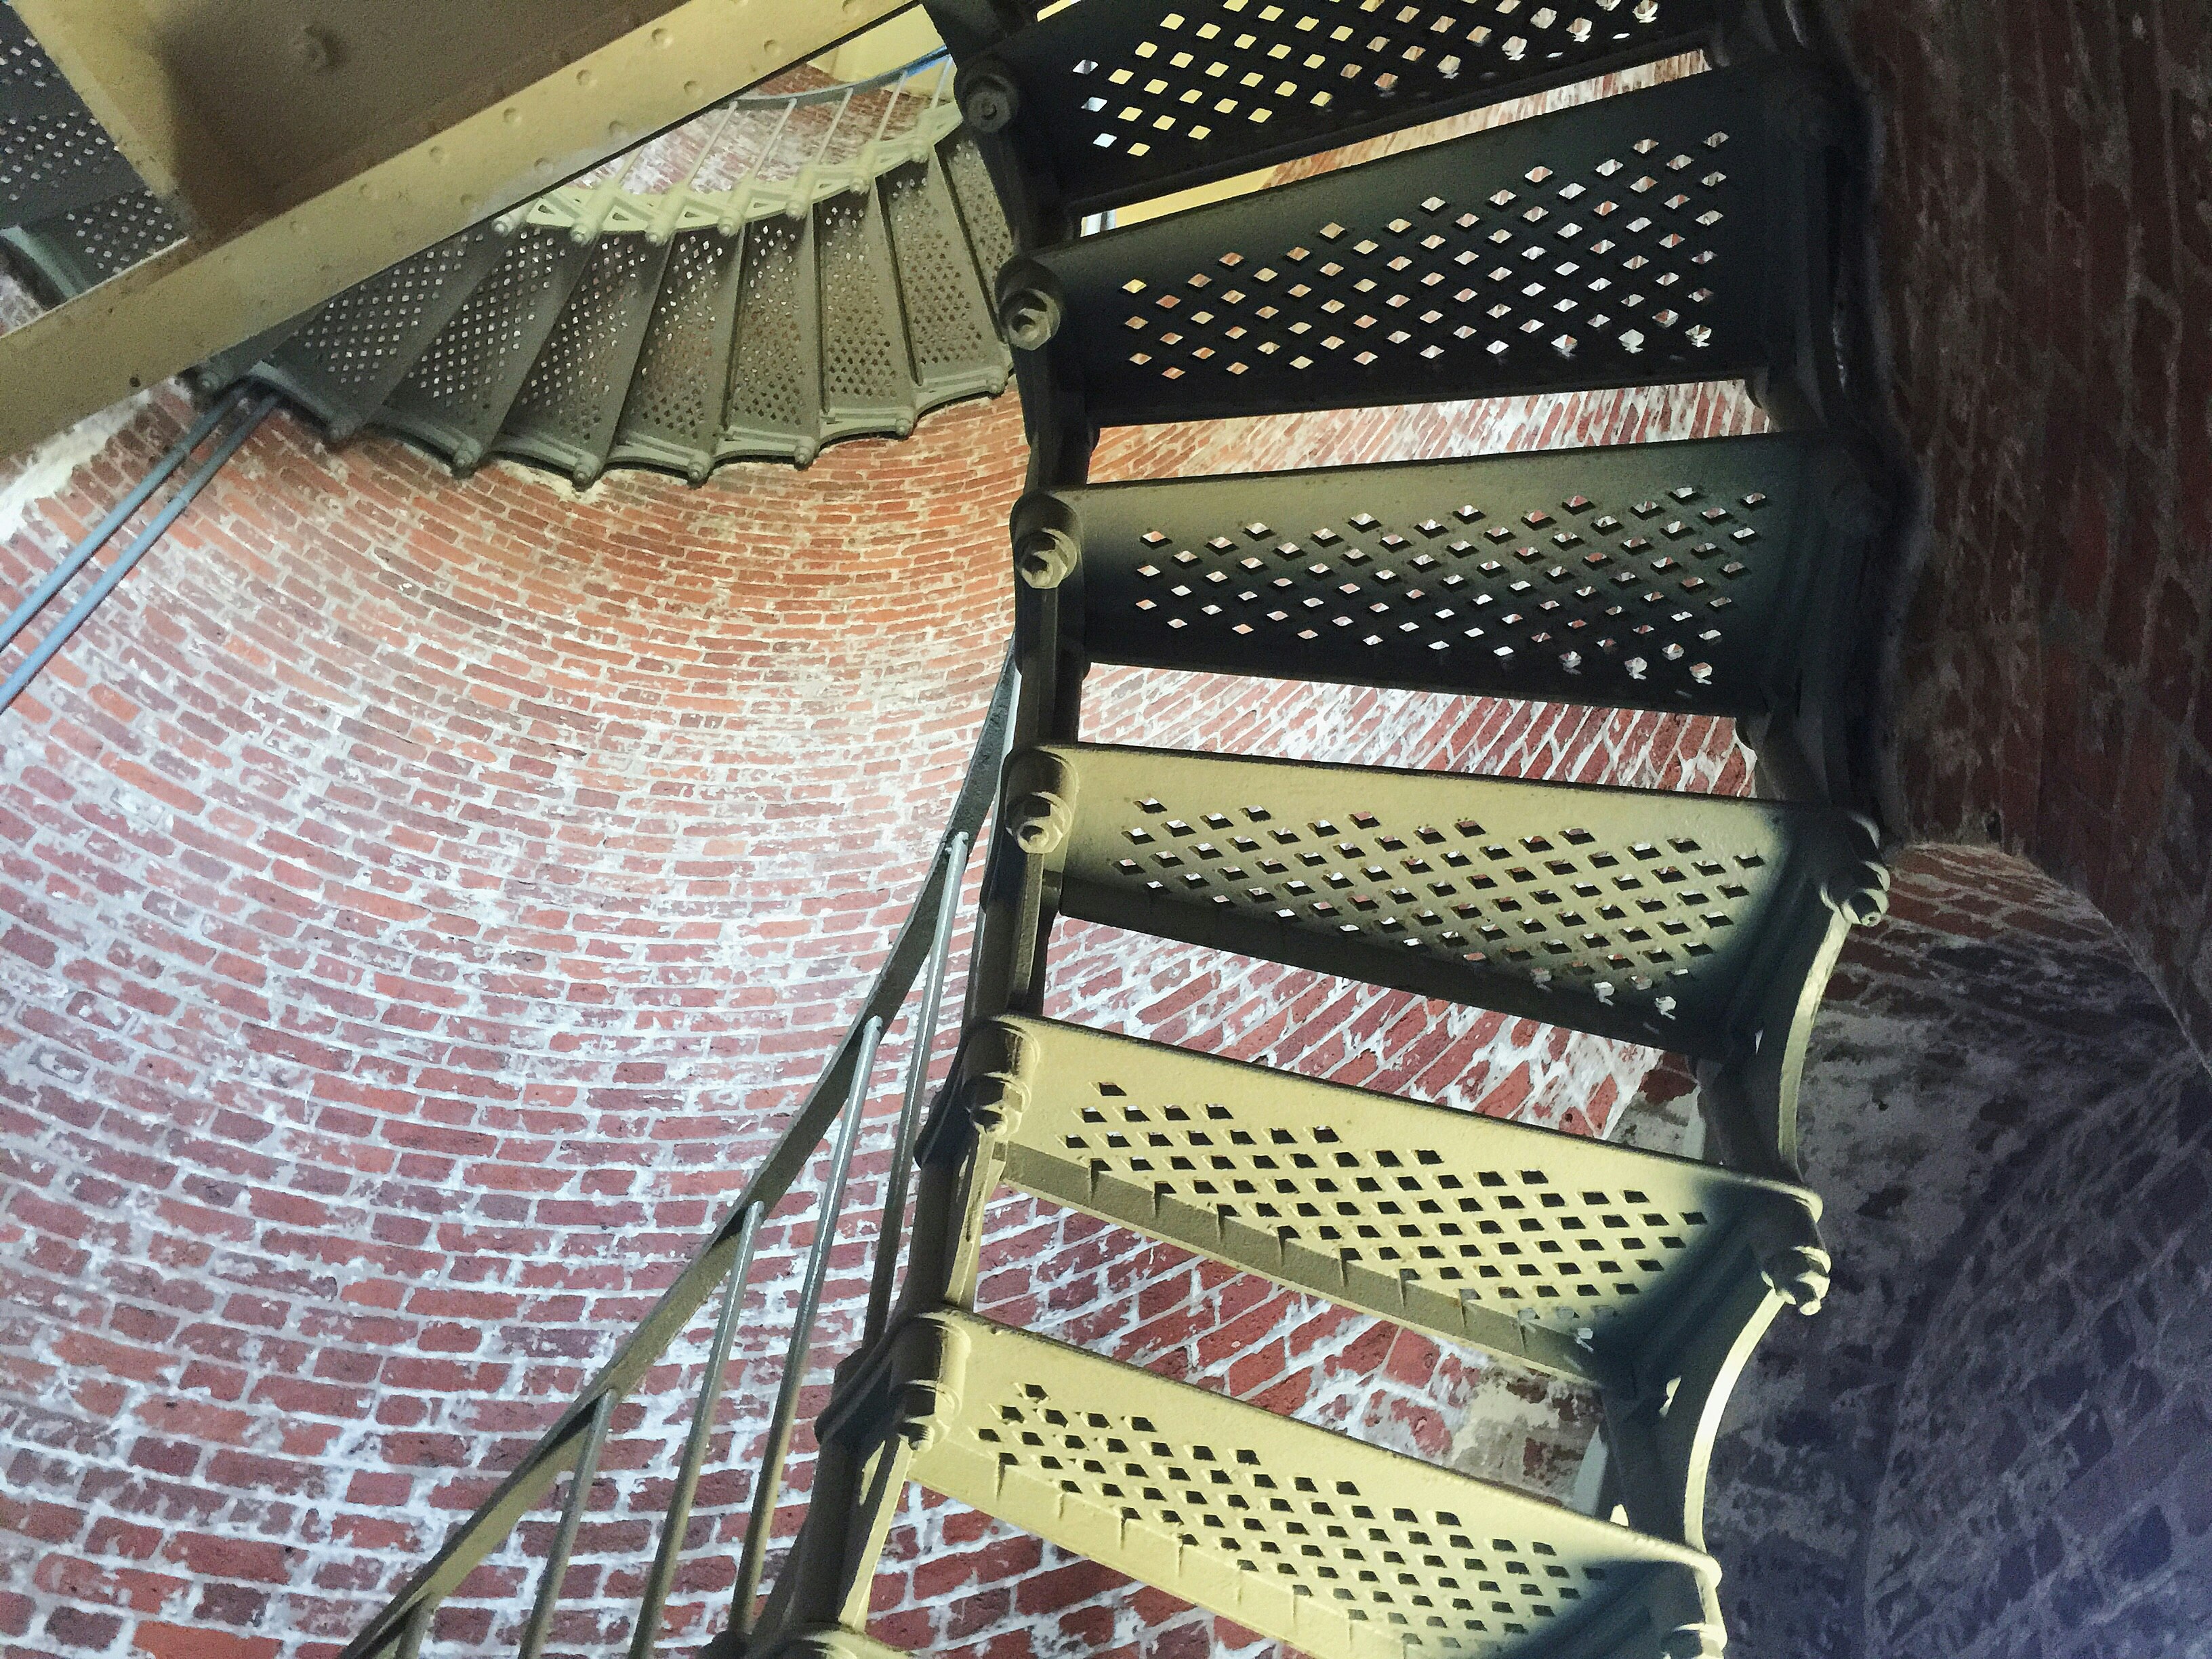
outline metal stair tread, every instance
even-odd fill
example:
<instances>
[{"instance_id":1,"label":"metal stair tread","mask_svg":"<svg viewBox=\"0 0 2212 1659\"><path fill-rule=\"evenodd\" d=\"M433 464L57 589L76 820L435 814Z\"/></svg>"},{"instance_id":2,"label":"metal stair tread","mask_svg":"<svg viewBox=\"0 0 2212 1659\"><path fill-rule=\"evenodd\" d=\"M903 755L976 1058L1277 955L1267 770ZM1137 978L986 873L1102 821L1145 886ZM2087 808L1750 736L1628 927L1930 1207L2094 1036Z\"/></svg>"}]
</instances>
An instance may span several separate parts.
<instances>
[{"instance_id":1,"label":"metal stair tread","mask_svg":"<svg viewBox=\"0 0 2212 1659\"><path fill-rule=\"evenodd\" d=\"M1132 5L1071 7L1014 32L973 60L966 85L989 71L1012 82L1018 128L1007 136L1045 170L1072 210L1088 213L1638 64L1707 43L1724 11L1718 0L1655 0L1641 6L1598 0L1531 9L1515 0L1477 0L1472 4L1418 3L1349 13L1316 1L1259 7L1237 0L1146 0Z\"/></svg>"},{"instance_id":2,"label":"metal stair tread","mask_svg":"<svg viewBox=\"0 0 2212 1659\"><path fill-rule=\"evenodd\" d=\"M888 430L904 436L915 419L918 394L882 193L873 182L865 191L842 192L813 207L819 313L821 441Z\"/></svg>"},{"instance_id":3,"label":"metal stair tread","mask_svg":"<svg viewBox=\"0 0 2212 1659\"><path fill-rule=\"evenodd\" d=\"M595 243L502 421L496 448L567 471L581 485L598 477L614 437L670 253L670 244L641 234L602 236Z\"/></svg>"},{"instance_id":4,"label":"metal stair tread","mask_svg":"<svg viewBox=\"0 0 2212 1659\"><path fill-rule=\"evenodd\" d=\"M1813 1001L1844 927L1845 884L1875 880L1863 824L1833 808L1733 797L1090 744L1054 744L1018 758L1014 789L1065 802L1053 824L1065 832L1045 855L1062 914L1389 986L1713 1060L1741 1053L1782 1009L1801 1011L1808 988L1780 981L1779 956L1793 933L1820 938Z\"/></svg>"},{"instance_id":5,"label":"metal stair tread","mask_svg":"<svg viewBox=\"0 0 2212 1659\"><path fill-rule=\"evenodd\" d=\"M1707 1652L1705 1607L1719 1570L1702 1553L1036 1335L950 1310L933 1316L942 1360L932 1382L939 1405L909 1470L925 1486L1323 1659L1389 1659L1415 1654L1492 1656L1574 1651L1624 1658Z\"/></svg>"},{"instance_id":6,"label":"metal stair tread","mask_svg":"<svg viewBox=\"0 0 2212 1659\"><path fill-rule=\"evenodd\" d=\"M1091 660L1746 717L1795 712L1802 690L1826 690L1833 639L1870 530L1856 466L1832 439L1809 434L1763 435L1073 488L1032 498L1018 517L1048 543L1066 543L1082 600L1061 613Z\"/></svg>"},{"instance_id":7,"label":"metal stair tread","mask_svg":"<svg viewBox=\"0 0 2212 1659\"><path fill-rule=\"evenodd\" d=\"M590 250L562 233L526 225L516 232L489 272L480 281L387 398L377 421L444 451L463 469L475 465L492 443L589 257Z\"/></svg>"},{"instance_id":8,"label":"metal stair tread","mask_svg":"<svg viewBox=\"0 0 2212 1659\"><path fill-rule=\"evenodd\" d=\"M315 309L288 337L258 362L253 378L283 390L343 437L372 417L501 257L504 245L489 226L479 226L440 242L339 295Z\"/></svg>"},{"instance_id":9,"label":"metal stair tread","mask_svg":"<svg viewBox=\"0 0 2212 1659\"><path fill-rule=\"evenodd\" d=\"M1752 1264L1817 1242L1818 1198L1807 1190L1712 1166L1052 1021L1009 1015L996 1024L1014 1099L995 1135L1007 1182L1234 1266L1392 1321L1605 1387L1632 1388L1641 1347L1681 1302L1711 1295L1707 1277L1747 1240Z\"/></svg>"},{"instance_id":10,"label":"metal stair tread","mask_svg":"<svg viewBox=\"0 0 2212 1659\"><path fill-rule=\"evenodd\" d=\"M1006 283L1038 291L1063 313L1049 351L1060 380L1079 386L1089 420L1109 426L1720 378L1760 377L1796 418L1818 396L1796 371L1828 307L1815 256L1825 239L1821 82L1795 58L1717 70L1048 248L1015 263Z\"/></svg>"},{"instance_id":11,"label":"metal stair tread","mask_svg":"<svg viewBox=\"0 0 2212 1659\"><path fill-rule=\"evenodd\" d=\"M672 239L669 258L608 462L653 465L681 471L694 483L702 483L713 465L714 438L726 397L744 243L742 234L726 234L718 228L678 232Z\"/></svg>"},{"instance_id":12,"label":"metal stair tread","mask_svg":"<svg viewBox=\"0 0 2212 1659\"><path fill-rule=\"evenodd\" d=\"M14 230L145 188L138 174L11 6L0 6L0 227Z\"/></svg>"}]
</instances>

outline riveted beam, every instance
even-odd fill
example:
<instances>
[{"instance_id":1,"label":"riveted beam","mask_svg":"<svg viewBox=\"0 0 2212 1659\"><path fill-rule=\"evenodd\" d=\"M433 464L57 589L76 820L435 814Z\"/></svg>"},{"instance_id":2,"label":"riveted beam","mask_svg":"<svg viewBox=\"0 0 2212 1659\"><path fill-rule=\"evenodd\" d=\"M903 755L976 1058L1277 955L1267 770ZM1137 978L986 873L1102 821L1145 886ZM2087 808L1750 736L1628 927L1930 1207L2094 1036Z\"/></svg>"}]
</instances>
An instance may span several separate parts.
<instances>
[{"instance_id":1,"label":"riveted beam","mask_svg":"<svg viewBox=\"0 0 2212 1659\"><path fill-rule=\"evenodd\" d=\"M305 175L288 182L201 171L180 140L159 154L133 136L125 148L165 188L181 193L205 226L195 239L0 337L0 455L11 453L117 400L279 324L423 248L546 189L725 97L906 9L910 0L690 0L658 8L604 5L561 7L564 17L583 9L642 21L525 84L446 90L426 114L419 94L396 101L399 129L358 134L349 153L313 158ZM32 0L24 15L80 88L95 112L131 134L163 118L161 99L183 100L185 82L164 70L156 46L119 31L105 52L76 49L99 25L76 16L82 0ZM544 36L520 30L534 64Z\"/></svg>"}]
</instances>

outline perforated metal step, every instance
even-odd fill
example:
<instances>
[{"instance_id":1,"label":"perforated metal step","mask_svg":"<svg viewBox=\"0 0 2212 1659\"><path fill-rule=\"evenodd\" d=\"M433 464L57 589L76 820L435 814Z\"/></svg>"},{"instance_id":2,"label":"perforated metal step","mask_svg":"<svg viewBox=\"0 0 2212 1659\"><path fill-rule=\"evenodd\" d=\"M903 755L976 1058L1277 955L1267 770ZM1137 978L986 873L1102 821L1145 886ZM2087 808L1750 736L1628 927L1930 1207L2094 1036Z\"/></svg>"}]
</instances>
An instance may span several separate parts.
<instances>
[{"instance_id":1,"label":"perforated metal step","mask_svg":"<svg viewBox=\"0 0 2212 1659\"><path fill-rule=\"evenodd\" d=\"M680 233L672 238L667 264L609 462L661 467L682 472L695 483L703 482L713 466L716 436L726 398L744 246L742 237L714 228Z\"/></svg>"},{"instance_id":2,"label":"perforated metal step","mask_svg":"<svg viewBox=\"0 0 2212 1659\"><path fill-rule=\"evenodd\" d=\"M137 175L12 8L0 5L0 228L13 228L44 221L144 189Z\"/></svg>"},{"instance_id":3,"label":"perforated metal step","mask_svg":"<svg viewBox=\"0 0 2212 1659\"><path fill-rule=\"evenodd\" d=\"M973 136L959 129L939 143L937 150L987 295L991 293L998 272L1012 256L1015 244L1006 217Z\"/></svg>"},{"instance_id":4,"label":"perforated metal step","mask_svg":"<svg viewBox=\"0 0 2212 1659\"><path fill-rule=\"evenodd\" d=\"M181 228L150 191L134 188L127 193L68 210L33 223L0 229L0 240L33 271L57 301L83 292L174 244L183 236Z\"/></svg>"},{"instance_id":5,"label":"perforated metal step","mask_svg":"<svg viewBox=\"0 0 2212 1659\"><path fill-rule=\"evenodd\" d=\"M814 209L819 280L822 441L887 429L903 436L910 428L919 404L883 200L876 188L833 196Z\"/></svg>"},{"instance_id":6,"label":"perforated metal step","mask_svg":"<svg viewBox=\"0 0 2212 1659\"><path fill-rule=\"evenodd\" d=\"M1106 426L1688 380L1752 378L1785 418L1811 418L1832 376L1814 347L1829 316L1825 190L1828 102L1812 69L1793 59L1710 72L1037 252L1001 276L1014 313L1060 319L1050 348L1055 374L1080 392L1088 420Z\"/></svg>"},{"instance_id":7,"label":"perforated metal step","mask_svg":"<svg viewBox=\"0 0 2212 1659\"><path fill-rule=\"evenodd\" d=\"M323 304L258 366L255 378L285 392L325 422L337 437L349 435L373 416L505 252L505 240L486 225L440 242Z\"/></svg>"},{"instance_id":8,"label":"perforated metal step","mask_svg":"<svg viewBox=\"0 0 2212 1659\"><path fill-rule=\"evenodd\" d=\"M916 407L920 411L975 394L995 395L1004 389L1011 371L1011 356L996 331L988 294L939 155L888 173L878 182L897 270L903 326L914 371Z\"/></svg>"},{"instance_id":9,"label":"perforated metal step","mask_svg":"<svg viewBox=\"0 0 2212 1659\"><path fill-rule=\"evenodd\" d=\"M1405 1655L1584 1655L1611 1659L1691 1659L1719 1652L1717 1621L1710 1607L1718 1569L1698 1553L1046 1340L951 1311L932 1316L902 1351L933 1363L908 1381L907 1398L930 1401L935 1413L904 1428L921 1443L910 1471L924 1485L1322 1659L1402 1659Z\"/></svg>"},{"instance_id":10,"label":"perforated metal step","mask_svg":"<svg viewBox=\"0 0 2212 1659\"><path fill-rule=\"evenodd\" d=\"M1863 556L1878 516L1860 467L1828 440L1773 435L1422 463L1095 486L1030 497L1014 515L1026 575L1039 586L1076 576L1080 605L1062 606L1063 628L1089 659L1145 665L1697 712L1752 720L1778 714L1799 721L1820 744Z\"/></svg>"},{"instance_id":11,"label":"perforated metal step","mask_svg":"<svg viewBox=\"0 0 2212 1659\"><path fill-rule=\"evenodd\" d=\"M757 221L747 226L729 390L717 443L717 459L785 459L809 464L819 450L822 398L815 223L811 214L803 218L778 217Z\"/></svg>"},{"instance_id":12,"label":"perforated metal step","mask_svg":"<svg viewBox=\"0 0 2212 1659\"><path fill-rule=\"evenodd\" d=\"M1785 1176L1794 1169L1796 1089L1804 1042L1849 923L1881 914L1888 880L1864 822L1828 807L1732 798L1089 745L1048 745L1018 757L1008 774L1009 825L1045 898L1063 914L1682 1052L1708 1065L1702 1077L1741 1167Z\"/></svg>"},{"instance_id":13,"label":"perforated metal step","mask_svg":"<svg viewBox=\"0 0 2212 1659\"><path fill-rule=\"evenodd\" d=\"M591 255L506 416L495 447L568 471L580 485L590 483L605 465L642 345L670 249L641 235L603 236L591 248Z\"/></svg>"},{"instance_id":14,"label":"perforated metal step","mask_svg":"<svg viewBox=\"0 0 2212 1659\"><path fill-rule=\"evenodd\" d=\"M489 274L477 284L386 402L379 420L449 454L462 469L477 465L497 434L592 252L561 231L526 225L513 234Z\"/></svg>"},{"instance_id":15,"label":"perforated metal step","mask_svg":"<svg viewBox=\"0 0 2212 1659\"><path fill-rule=\"evenodd\" d=\"M1732 6L1713 0L1575 0L1533 7L1520 0L1427 1L1382 8L1322 0L1272 5L1237 0L1144 0L1144 3L1067 8L1012 34L964 66L962 86L969 107L983 90L1015 111L1001 138L1073 211L1087 213L1707 44Z\"/></svg>"},{"instance_id":16,"label":"perforated metal step","mask_svg":"<svg viewBox=\"0 0 2212 1659\"><path fill-rule=\"evenodd\" d=\"M1818 1250L1818 1199L1804 1189L1669 1158L1048 1021L1008 1017L970 1041L996 1085L985 1091L987 1129L1011 1183L1343 1304L1620 1391L1664 1361L1645 1347L1683 1304L1714 1300L1723 1282L1797 1274ZM1820 1286L1806 1283L1792 1297L1817 1300Z\"/></svg>"},{"instance_id":17,"label":"perforated metal step","mask_svg":"<svg viewBox=\"0 0 2212 1659\"><path fill-rule=\"evenodd\" d=\"M1286 962L1706 1057L1731 1052L1766 1024L1775 967L1793 936L1838 942L1848 922L1838 908L1879 883L1868 832L1848 815L1825 808L1743 799L1091 745L1051 745L1024 757L1010 787L1063 803L1028 836L1059 882L1059 908L1070 915ZM1806 988L1801 975L1782 1004L1793 1009Z\"/></svg>"}]
</instances>

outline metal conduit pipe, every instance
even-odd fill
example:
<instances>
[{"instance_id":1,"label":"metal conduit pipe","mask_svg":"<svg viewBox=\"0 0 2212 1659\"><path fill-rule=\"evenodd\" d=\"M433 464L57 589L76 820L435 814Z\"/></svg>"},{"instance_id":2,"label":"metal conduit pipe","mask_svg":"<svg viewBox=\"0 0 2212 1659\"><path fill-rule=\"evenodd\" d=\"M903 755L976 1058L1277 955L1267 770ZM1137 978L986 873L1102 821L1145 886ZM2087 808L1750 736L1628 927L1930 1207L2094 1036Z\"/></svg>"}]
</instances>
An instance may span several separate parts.
<instances>
[{"instance_id":1,"label":"metal conduit pipe","mask_svg":"<svg viewBox=\"0 0 2212 1659\"><path fill-rule=\"evenodd\" d=\"M159 540L281 400L277 393L262 395L246 418L228 433L182 486L52 629L0 685L0 714L6 710ZM71 559L17 609L25 621L53 596L46 588L57 590L92 554L82 544ZM135 490L136 502L125 501L132 509L146 497ZM21 625L11 616L11 630ZM203 423L212 427L212 420L204 416ZM167 457L162 465L174 470ZM179 461L183 453L171 452ZM119 523L114 513L108 519Z\"/></svg>"},{"instance_id":2,"label":"metal conduit pipe","mask_svg":"<svg viewBox=\"0 0 2212 1659\"><path fill-rule=\"evenodd\" d=\"M0 627L0 649L4 649L102 547L246 396L246 387L235 387L210 406L115 507L86 534L40 583L17 605Z\"/></svg>"}]
</instances>

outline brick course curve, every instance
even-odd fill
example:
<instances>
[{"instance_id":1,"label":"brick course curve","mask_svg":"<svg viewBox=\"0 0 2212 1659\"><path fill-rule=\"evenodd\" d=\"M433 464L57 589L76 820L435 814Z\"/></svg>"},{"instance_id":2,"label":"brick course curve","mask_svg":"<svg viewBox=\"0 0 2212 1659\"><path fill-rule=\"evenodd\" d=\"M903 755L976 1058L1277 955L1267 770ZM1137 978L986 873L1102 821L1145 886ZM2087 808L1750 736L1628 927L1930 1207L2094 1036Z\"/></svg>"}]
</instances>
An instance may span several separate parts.
<instances>
[{"instance_id":1,"label":"brick course curve","mask_svg":"<svg viewBox=\"0 0 2212 1659\"><path fill-rule=\"evenodd\" d=\"M805 472L738 467L702 491L622 474L589 492L507 465L457 485L425 458L384 439L330 453L285 418L265 428L15 713L0 781L0 1146L7 1160L0 1429L9 1572L0 1628L11 1653L222 1659L328 1653L497 1478L665 1284L793 1107L889 942L961 771L1007 624L1003 520L1024 459L1010 400L945 412L908 443L841 446ZM1538 1489L1563 1489L1589 1428L1587 1407L1397 1332L1009 1194L992 1211L985 1310L1429 1455L1504 1462ZM1056 947L1055 1012L1486 1110L1597 1130L1650 1069L1650 1054L1231 958L1071 927ZM1728 790L1747 781L1724 724L1105 669L1093 677L1090 732L1101 737ZM1004 1655L1066 1644L1182 1652L1212 1623L945 1504L916 1504L931 1559L902 1528L879 1595L886 1632ZM1759 424L1740 395L1690 388L1124 436L1101 455L1101 477L1714 433ZM704 1348L696 1330L621 1409L556 1638L568 1651L618 1644ZM671 1628L693 1640L721 1599L817 1187L805 1182L769 1227ZM173 438L185 411L164 394L9 520L0 582L28 580ZM803 1415L854 1326L884 1164L880 1139L860 1157ZM440 1642L512 1636L522 1558L543 1552L550 1510L447 1605ZM1504 1400L1526 1433L1472 1425L1476 1398ZM803 1433L779 1530L793 1525L811 1462ZM887 1048L872 1110L891 1112L902 1029Z\"/></svg>"}]
</instances>

